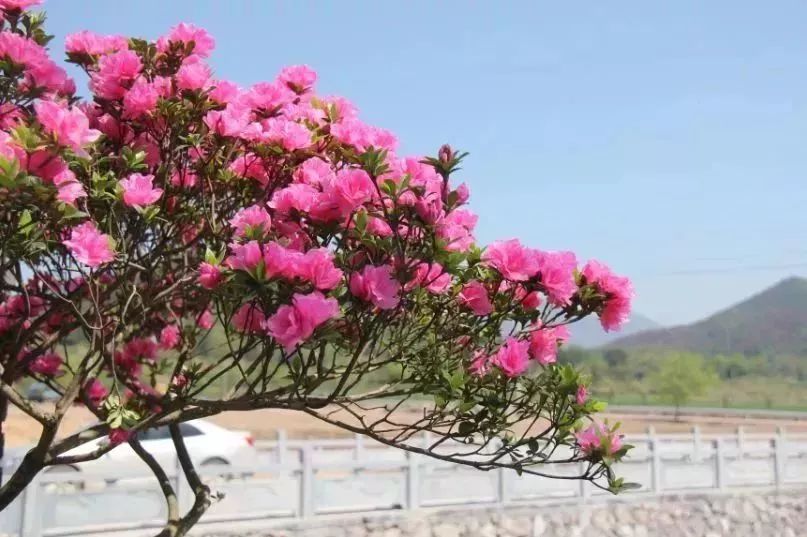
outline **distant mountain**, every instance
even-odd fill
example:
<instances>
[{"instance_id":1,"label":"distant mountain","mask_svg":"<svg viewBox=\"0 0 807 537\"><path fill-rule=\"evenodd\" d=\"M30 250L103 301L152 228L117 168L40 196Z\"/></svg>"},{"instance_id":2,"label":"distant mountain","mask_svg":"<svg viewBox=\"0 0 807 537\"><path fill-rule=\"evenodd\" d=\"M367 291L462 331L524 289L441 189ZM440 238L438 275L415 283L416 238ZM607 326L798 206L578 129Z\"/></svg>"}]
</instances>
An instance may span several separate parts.
<instances>
[{"instance_id":1,"label":"distant mountain","mask_svg":"<svg viewBox=\"0 0 807 537\"><path fill-rule=\"evenodd\" d=\"M606 346L614 348L670 348L693 351L707 354L726 353L737 353L750 354L767 353L807 355L807 279L791 277L729 308L698 322L688 325L646 331L623 337L611 342Z\"/></svg>"},{"instance_id":2,"label":"distant mountain","mask_svg":"<svg viewBox=\"0 0 807 537\"><path fill-rule=\"evenodd\" d=\"M574 345L586 348L593 348L603 346L625 336L648 330L657 329L661 326L652 320L635 312L631 314L630 321L618 332L605 332L600 324L599 319L593 315L585 318L578 322L572 323L569 327L572 336L569 342Z\"/></svg>"}]
</instances>

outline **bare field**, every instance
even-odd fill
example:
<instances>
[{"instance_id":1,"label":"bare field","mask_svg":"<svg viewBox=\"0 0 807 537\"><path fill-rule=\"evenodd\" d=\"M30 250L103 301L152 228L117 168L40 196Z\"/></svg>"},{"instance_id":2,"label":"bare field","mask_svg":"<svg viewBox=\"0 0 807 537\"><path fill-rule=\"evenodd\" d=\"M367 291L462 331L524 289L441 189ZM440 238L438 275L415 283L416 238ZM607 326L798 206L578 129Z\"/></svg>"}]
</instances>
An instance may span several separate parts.
<instances>
[{"instance_id":1,"label":"bare field","mask_svg":"<svg viewBox=\"0 0 807 537\"><path fill-rule=\"evenodd\" d=\"M678 433L689 432L695 424L705 433L732 433L739 426L743 426L747 432L774 432L779 426L792 433L807 433L807 420L783 418L753 418L695 415L682 414L678 422L672 416L654 415L650 409L647 414L620 414L616 411L603 413L602 417L610 423L621 422L621 430L628 434L644 433L650 425L659 433ZM284 429L290 438L305 439L349 436L350 433L300 412L280 410L257 410L246 412L229 412L210 418L214 422L227 428L250 431L257 439L274 439L278 429ZM38 438L40 430L39 424L12 406L4 426L8 447L21 447L33 444ZM93 423L95 418L85 409L77 406L71 409L66 416L62 428L61 435L65 436ZM418 413L415 408L398 414L402 420L416 419Z\"/></svg>"}]
</instances>

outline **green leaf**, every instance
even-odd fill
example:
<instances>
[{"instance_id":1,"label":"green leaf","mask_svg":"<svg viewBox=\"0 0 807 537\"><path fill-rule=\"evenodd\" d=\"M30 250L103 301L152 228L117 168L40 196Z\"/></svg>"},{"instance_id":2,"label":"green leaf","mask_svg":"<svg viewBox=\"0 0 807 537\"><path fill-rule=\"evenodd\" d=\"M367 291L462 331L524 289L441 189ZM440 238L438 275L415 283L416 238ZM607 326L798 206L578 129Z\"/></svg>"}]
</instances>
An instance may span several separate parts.
<instances>
[{"instance_id":1,"label":"green leaf","mask_svg":"<svg viewBox=\"0 0 807 537\"><path fill-rule=\"evenodd\" d=\"M355 220L355 226L357 231L361 234L363 234L366 228L367 222L367 213L365 209L361 209L356 213Z\"/></svg>"},{"instance_id":2,"label":"green leaf","mask_svg":"<svg viewBox=\"0 0 807 537\"><path fill-rule=\"evenodd\" d=\"M20 233L27 237L29 236L33 228L32 223L32 217L30 211L26 208L21 214L18 223L18 229Z\"/></svg>"},{"instance_id":3,"label":"green leaf","mask_svg":"<svg viewBox=\"0 0 807 537\"><path fill-rule=\"evenodd\" d=\"M449 379L449 384L453 390L458 390L464 386L465 382L465 378L463 373L461 370L454 373Z\"/></svg>"}]
</instances>

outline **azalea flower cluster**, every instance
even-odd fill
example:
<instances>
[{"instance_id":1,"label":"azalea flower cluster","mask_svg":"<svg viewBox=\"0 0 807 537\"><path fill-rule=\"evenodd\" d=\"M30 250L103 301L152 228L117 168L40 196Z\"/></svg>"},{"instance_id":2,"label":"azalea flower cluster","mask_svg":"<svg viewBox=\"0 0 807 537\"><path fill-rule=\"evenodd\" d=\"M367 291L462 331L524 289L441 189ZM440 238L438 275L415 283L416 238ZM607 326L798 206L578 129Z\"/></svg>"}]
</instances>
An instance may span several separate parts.
<instances>
[{"instance_id":1,"label":"azalea flower cluster","mask_svg":"<svg viewBox=\"0 0 807 537\"><path fill-rule=\"evenodd\" d=\"M2 235L5 268L24 263L31 278L3 291L0 307L0 338L9 338L3 365L53 383L64 371L85 376L79 398L99 413L112 386L140 413L158 412L164 402L188 395L215 366L192 360L199 341L219 326L235 348L260 349L279 366L331 353L357 357L382 350L417 373L425 391L443 382L440 367L469 371L478 387L513 385L535 373L580 416L591 411L583 381L576 377L562 386L555 373L558 347L570 339L566 324L596 314L605 330L617 330L628 318L633 291L629 282L595 260L581 265L573 253L538 250L513 239L478 247L474 235L478 217L468 208L469 188L452 180L462 155L445 145L435 157L397 155L397 139L389 131L363 122L356 107L343 97L316 95L317 74L307 66L287 66L273 80L244 87L217 78L207 62L216 42L204 29L181 23L154 42L84 31L66 38L67 58L88 73L91 98L82 102L75 97L75 85L48 56L42 37L15 24L34 1L0 0L5 20L0 35L0 74L14 91L0 106L1 217L10 224ZM59 343L78 334L90 342L84 369L76 369L58 354ZM581 450L618 449L616 436L604 444L599 428L576 437ZM241 357L231 350L226 358L237 364Z\"/></svg>"}]
</instances>

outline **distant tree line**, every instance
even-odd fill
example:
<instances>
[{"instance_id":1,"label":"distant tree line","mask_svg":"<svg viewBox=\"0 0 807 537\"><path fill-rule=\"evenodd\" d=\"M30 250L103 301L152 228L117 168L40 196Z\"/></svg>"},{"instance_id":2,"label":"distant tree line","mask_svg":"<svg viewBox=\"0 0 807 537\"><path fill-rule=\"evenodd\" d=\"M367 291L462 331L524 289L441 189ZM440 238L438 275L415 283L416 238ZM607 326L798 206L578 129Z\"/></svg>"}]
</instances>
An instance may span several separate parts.
<instances>
[{"instance_id":1,"label":"distant tree line","mask_svg":"<svg viewBox=\"0 0 807 537\"><path fill-rule=\"evenodd\" d=\"M741 354L723 354L709 355L671 350L647 349L626 351L622 349L591 350L572 346L561 350L559 360L579 367L593 378L593 384L599 391L598 395L609 401L640 404L666 404L678 407L692 403L696 399L723 406L777 406L777 400L787 400L780 388L783 384L807 395L802 384L807 383L807 358L803 356L767 354L749 356ZM740 394L733 386L754 386Z\"/></svg>"}]
</instances>

